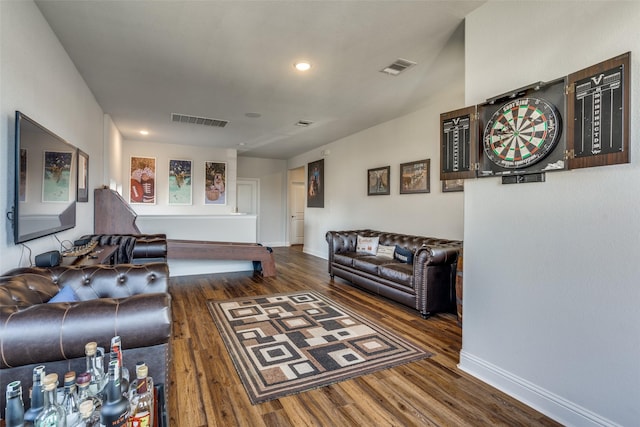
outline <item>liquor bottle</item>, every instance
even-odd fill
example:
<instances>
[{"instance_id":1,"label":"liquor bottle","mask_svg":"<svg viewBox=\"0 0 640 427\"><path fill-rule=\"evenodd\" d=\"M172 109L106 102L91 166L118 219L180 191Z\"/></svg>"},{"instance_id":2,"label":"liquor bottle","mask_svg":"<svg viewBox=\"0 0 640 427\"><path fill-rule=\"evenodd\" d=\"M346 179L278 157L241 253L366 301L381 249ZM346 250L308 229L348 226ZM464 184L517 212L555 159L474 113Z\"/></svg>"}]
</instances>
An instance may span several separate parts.
<instances>
[{"instance_id":1,"label":"liquor bottle","mask_svg":"<svg viewBox=\"0 0 640 427\"><path fill-rule=\"evenodd\" d=\"M74 371L70 371L65 374L64 379L64 394L62 402L62 405L65 410L67 419L67 424L68 426L76 424L80 418L78 403L78 398L76 390L76 375Z\"/></svg>"},{"instance_id":2,"label":"liquor bottle","mask_svg":"<svg viewBox=\"0 0 640 427\"><path fill-rule=\"evenodd\" d=\"M100 396L102 393L106 383L106 377L104 374L104 368L99 358L97 343L95 342L90 342L85 345L86 365L86 370L91 376L91 380L89 388L89 394L92 396Z\"/></svg>"},{"instance_id":3,"label":"liquor bottle","mask_svg":"<svg viewBox=\"0 0 640 427\"><path fill-rule=\"evenodd\" d=\"M120 384L120 380L119 365L117 360L111 360L109 363L108 382L106 386L106 399L103 404L100 414L100 424L107 427L122 427L127 425L130 411L130 405L128 400L123 397Z\"/></svg>"},{"instance_id":4,"label":"liquor bottle","mask_svg":"<svg viewBox=\"0 0 640 427\"><path fill-rule=\"evenodd\" d=\"M99 412L95 410L91 400L86 400L81 403L79 408L81 416L81 420L77 426L80 427L100 427L100 417ZM71 425L67 427L72 427Z\"/></svg>"},{"instance_id":5,"label":"liquor bottle","mask_svg":"<svg viewBox=\"0 0 640 427\"><path fill-rule=\"evenodd\" d=\"M128 395L128 399L131 400L137 391L137 383L138 381L135 377L130 383ZM154 390L153 378L147 374L146 383L147 381L147 390ZM147 366L144 361L138 361L136 364L136 373L138 368L142 366Z\"/></svg>"},{"instance_id":6,"label":"liquor bottle","mask_svg":"<svg viewBox=\"0 0 640 427\"><path fill-rule=\"evenodd\" d=\"M45 365L39 365L33 368L33 380L31 392L30 407L25 413L24 419L25 423L25 426L32 426L35 424L35 420L44 407L44 396L42 388L42 382L45 376Z\"/></svg>"},{"instance_id":7,"label":"liquor bottle","mask_svg":"<svg viewBox=\"0 0 640 427\"><path fill-rule=\"evenodd\" d=\"M14 381L8 384L7 383L6 394L5 426L6 427L24 427L24 407L22 397L22 387L20 381Z\"/></svg>"},{"instance_id":8,"label":"liquor bottle","mask_svg":"<svg viewBox=\"0 0 640 427\"><path fill-rule=\"evenodd\" d=\"M58 375L54 373L45 376L43 381L44 397L44 409L38 416L35 421L35 427L66 427L66 413L63 407L58 404L57 395Z\"/></svg>"},{"instance_id":9,"label":"liquor bottle","mask_svg":"<svg viewBox=\"0 0 640 427\"><path fill-rule=\"evenodd\" d=\"M148 373L148 367L145 365L141 365L136 368L136 392L132 396L130 403L131 403L131 417L129 423L129 427L154 427L154 400L153 389L147 389L148 381L147 382Z\"/></svg>"},{"instance_id":10,"label":"liquor bottle","mask_svg":"<svg viewBox=\"0 0 640 427\"><path fill-rule=\"evenodd\" d=\"M111 360L116 359L118 360L120 368L121 382L121 388L126 398L126 393L129 389L130 377L128 369L124 365L123 360L121 340L121 336L114 336L111 340Z\"/></svg>"}]
</instances>

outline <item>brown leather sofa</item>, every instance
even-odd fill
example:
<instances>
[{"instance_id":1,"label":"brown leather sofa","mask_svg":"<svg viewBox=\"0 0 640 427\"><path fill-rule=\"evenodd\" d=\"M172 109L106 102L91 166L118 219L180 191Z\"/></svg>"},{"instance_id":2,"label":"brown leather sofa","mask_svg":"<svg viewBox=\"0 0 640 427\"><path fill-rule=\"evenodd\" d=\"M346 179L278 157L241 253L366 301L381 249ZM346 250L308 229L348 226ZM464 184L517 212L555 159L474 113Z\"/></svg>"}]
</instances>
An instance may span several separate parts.
<instances>
[{"instance_id":1,"label":"brown leather sofa","mask_svg":"<svg viewBox=\"0 0 640 427\"><path fill-rule=\"evenodd\" d=\"M142 264L152 262L166 262L167 256L167 240L165 234L94 234L82 236L81 239L87 238L98 241L99 245L119 245L116 255L116 263L123 263Z\"/></svg>"},{"instance_id":2,"label":"brown leather sofa","mask_svg":"<svg viewBox=\"0 0 640 427\"><path fill-rule=\"evenodd\" d=\"M169 341L171 332L171 298L168 292L169 270L166 263L151 263L143 265L87 266L82 267L20 268L9 271L0 277L0 390L5 390L8 383L19 379L25 391L25 405L29 407L28 390L31 386L33 367L44 363L47 373L57 372L61 378L67 371L85 372L86 368L84 345L93 340L108 353L112 336L119 335L122 340L124 364L132 371L137 361L145 361L156 384L163 383L165 387L165 397L168 396L168 363L170 355ZM66 285L72 288L78 301L46 303ZM0 409L4 415L5 393L1 393ZM107 353L105 357L105 368L109 357Z\"/></svg>"},{"instance_id":3,"label":"brown leather sofa","mask_svg":"<svg viewBox=\"0 0 640 427\"><path fill-rule=\"evenodd\" d=\"M456 303L455 296L455 285L456 263L459 252L462 248L462 241L426 237L367 230L351 230L347 231L330 231L325 234L328 245L328 270L331 277L338 276L365 290L390 299L417 310L425 318L437 312L455 312ZM358 235L365 237L378 237L380 245L401 247L410 250L413 255L413 263L409 264L396 260L356 251Z\"/></svg>"}]
</instances>

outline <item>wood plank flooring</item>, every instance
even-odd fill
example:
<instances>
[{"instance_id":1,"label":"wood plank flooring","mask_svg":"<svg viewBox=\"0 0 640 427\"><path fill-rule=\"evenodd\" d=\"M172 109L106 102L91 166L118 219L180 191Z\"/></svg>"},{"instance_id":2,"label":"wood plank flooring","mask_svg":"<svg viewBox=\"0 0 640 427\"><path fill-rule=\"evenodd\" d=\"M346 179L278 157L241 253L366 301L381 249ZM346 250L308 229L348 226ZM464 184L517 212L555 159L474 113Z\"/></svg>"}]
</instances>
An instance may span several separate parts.
<instances>
[{"instance_id":1,"label":"wood plank flooring","mask_svg":"<svg viewBox=\"0 0 640 427\"><path fill-rule=\"evenodd\" d=\"M274 249L278 277L265 278L249 272L177 277L171 279L172 308L173 312L172 361L170 365L171 385L169 403L170 427L226 426L516 426L555 426L559 424L512 398L457 369L461 344L461 331L454 314L442 314L423 320L417 312L354 288L339 279L331 281L327 271L327 261L303 253L300 246ZM251 405L205 303L209 299L223 299L295 291L301 289L315 290L415 342L436 355L431 358L374 373L321 388L257 405Z\"/></svg>"}]
</instances>

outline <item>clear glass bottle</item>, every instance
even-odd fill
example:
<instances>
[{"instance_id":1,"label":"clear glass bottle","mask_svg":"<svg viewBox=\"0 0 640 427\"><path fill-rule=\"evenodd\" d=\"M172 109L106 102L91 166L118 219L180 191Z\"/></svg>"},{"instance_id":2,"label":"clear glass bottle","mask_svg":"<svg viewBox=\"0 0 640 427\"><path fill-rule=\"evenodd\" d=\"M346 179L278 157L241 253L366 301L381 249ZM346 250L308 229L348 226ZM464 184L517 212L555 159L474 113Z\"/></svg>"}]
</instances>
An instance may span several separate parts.
<instances>
[{"instance_id":1,"label":"clear glass bottle","mask_svg":"<svg viewBox=\"0 0 640 427\"><path fill-rule=\"evenodd\" d=\"M154 398L153 389L148 389L148 383L147 379L148 375L148 367L145 365L141 365L136 367L136 392L132 396L130 403L131 407L130 427L154 427Z\"/></svg>"},{"instance_id":2,"label":"clear glass bottle","mask_svg":"<svg viewBox=\"0 0 640 427\"><path fill-rule=\"evenodd\" d=\"M79 408L81 417L78 427L100 427L100 418L99 411L96 411L93 404L91 400L86 400L81 403ZM71 425L67 427L72 427Z\"/></svg>"},{"instance_id":3,"label":"clear glass bottle","mask_svg":"<svg viewBox=\"0 0 640 427\"><path fill-rule=\"evenodd\" d=\"M123 397L120 382L119 364L117 360L110 360L109 365L108 382L106 388L106 399L103 403L100 413L100 424L109 427L125 427L129 418L130 408L129 401Z\"/></svg>"},{"instance_id":4,"label":"clear glass bottle","mask_svg":"<svg viewBox=\"0 0 640 427\"><path fill-rule=\"evenodd\" d=\"M8 384L7 383L6 394L5 424L5 427L24 427L24 406L22 398L22 386L20 381L14 381Z\"/></svg>"},{"instance_id":5,"label":"clear glass bottle","mask_svg":"<svg viewBox=\"0 0 640 427\"><path fill-rule=\"evenodd\" d=\"M83 402L88 400L92 402L94 409L99 412L102 405L102 400L97 396L91 396L89 390L91 379L91 375L87 372L82 373L76 377L77 395L78 393L77 399L78 405L81 405Z\"/></svg>"},{"instance_id":6,"label":"clear glass bottle","mask_svg":"<svg viewBox=\"0 0 640 427\"><path fill-rule=\"evenodd\" d=\"M121 336L114 336L111 340L111 360L116 359L118 360L120 368L121 382L121 388L126 398L126 394L129 388L130 379L130 375L128 369L124 365L123 360L121 340Z\"/></svg>"},{"instance_id":7,"label":"clear glass bottle","mask_svg":"<svg viewBox=\"0 0 640 427\"><path fill-rule=\"evenodd\" d=\"M96 342L90 342L85 345L86 365L87 372L91 375L91 380L89 388L89 394L92 396L100 396L102 393L106 383L106 377L104 373L104 368L101 363Z\"/></svg>"},{"instance_id":8,"label":"clear glass bottle","mask_svg":"<svg viewBox=\"0 0 640 427\"><path fill-rule=\"evenodd\" d=\"M65 410L67 418L67 424L68 426L76 424L80 418L78 403L78 398L76 388L76 375L74 371L70 371L65 374L64 379L64 396L61 404Z\"/></svg>"},{"instance_id":9,"label":"clear glass bottle","mask_svg":"<svg viewBox=\"0 0 640 427\"><path fill-rule=\"evenodd\" d=\"M54 373L45 376L43 381L44 399L44 409L38 416L35 421L35 427L66 427L66 413L63 407L58 404L57 393L58 379L58 375Z\"/></svg>"},{"instance_id":10,"label":"clear glass bottle","mask_svg":"<svg viewBox=\"0 0 640 427\"><path fill-rule=\"evenodd\" d=\"M42 388L42 382L45 376L45 365L39 365L33 368L33 378L30 402L30 408L26 411L24 416L25 426L34 426L35 420L44 407L44 396Z\"/></svg>"},{"instance_id":11,"label":"clear glass bottle","mask_svg":"<svg viewBox=\"0 0 640 427\"><path fill-rule=\"evenodd\" d=\"M130 402L137 391L137 383L138 381L135 377L130 383L128 394L128 398ZM147 389L153 391L154 387L153 378L147 374L146 382L147 380ZM144 361L138 361L136 364L136 373L138 368L142 366L147 366ZM148 371L148 366L147 369Z\"/></svg>"}]
</instances>

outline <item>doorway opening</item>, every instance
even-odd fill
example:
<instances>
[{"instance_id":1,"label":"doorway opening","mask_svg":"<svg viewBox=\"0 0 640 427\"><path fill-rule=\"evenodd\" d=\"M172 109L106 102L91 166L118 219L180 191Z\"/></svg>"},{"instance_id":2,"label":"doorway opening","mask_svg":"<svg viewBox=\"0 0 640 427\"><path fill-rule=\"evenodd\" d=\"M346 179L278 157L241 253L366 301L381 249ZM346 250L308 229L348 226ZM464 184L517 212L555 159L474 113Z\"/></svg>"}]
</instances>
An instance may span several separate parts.
<instances>
[{"instance_id":1,"label":"doorway opening","mask_svg":"<svg viewBox=\"0 0 640 427\"><path fill-rule=\"evenodd\" d=\"M289 170L288 175L288 227L289 245L304 245L304 215L306 195L305 186L305 167L303 166L298 168Z\"/></svg>"}]
</instances>

